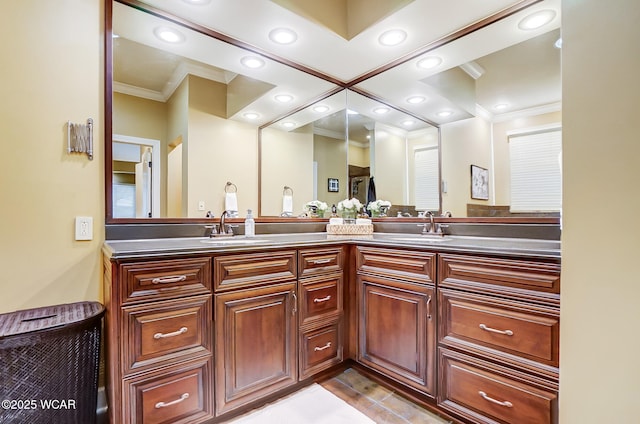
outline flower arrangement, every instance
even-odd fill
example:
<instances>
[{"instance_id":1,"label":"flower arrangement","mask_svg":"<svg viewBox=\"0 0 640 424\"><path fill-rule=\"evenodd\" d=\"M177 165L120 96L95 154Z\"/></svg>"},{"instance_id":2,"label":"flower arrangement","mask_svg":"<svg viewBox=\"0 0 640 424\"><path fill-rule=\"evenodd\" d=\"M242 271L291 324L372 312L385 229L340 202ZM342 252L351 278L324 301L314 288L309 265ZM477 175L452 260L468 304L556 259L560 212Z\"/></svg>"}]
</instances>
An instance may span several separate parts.
<instances>
[{"instance_id":1,"label":"flower arrangement","mask_svg":"<svg viewBox=\"0 0 640 424\"><path fill-rule=\"evenodd\" d=\"M370 211L372 216L386 216L392 204L388 201L384 200L376 200L371 202L367 205L367 209Z\"/></svg>"},{"instance_id":2,"label":"flower arrangement","mask_svg":"<svg viewBox=\"0 0 640 424\"><path fill-rule=\"evenodd\" d=\"M324 217L325 212L327 211L328 207L327 203L317 200L312 200L314 201L307 202L304 206L305 211L312 216Z\"/></svg>"},{"instance_id":3,"label":"flower arrangement","mask_svg":"<svg viewBox=\"0 0 640 424\"><path fill-rule=\"evenodd\" d=\"M355 218L357 214L361 209L363 205L357 198L353 198L349 199L345 199L337 203L337 207L338 213L344 218Z\"/></svg>"}]
</instances>

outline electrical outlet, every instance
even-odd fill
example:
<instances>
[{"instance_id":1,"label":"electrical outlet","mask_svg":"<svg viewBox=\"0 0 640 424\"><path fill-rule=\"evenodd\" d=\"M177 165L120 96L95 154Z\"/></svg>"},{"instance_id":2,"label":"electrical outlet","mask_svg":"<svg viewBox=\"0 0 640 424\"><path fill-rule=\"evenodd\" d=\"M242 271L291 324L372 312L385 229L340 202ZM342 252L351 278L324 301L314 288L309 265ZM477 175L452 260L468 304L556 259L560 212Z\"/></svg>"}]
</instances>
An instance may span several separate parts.
<instances>
[{"instance_id":1,"label":"electrical outlet","mask_svg":"<svg viewBox=\"0 0 640 424\"><path fill-rule=\"evenodd\" d=\"M93 218L89 217L77 216L75 219L75 240L93 240Z\"/></svg>"},{"instance_id":2,"label":"electrical outlet","mask_svg":"<svg viewBox=\"0 0 640 424\"><path fill-rule=\"evenodd\" d=\"M204 211L205 209L205 202L204 200L200 200L198 203L198 210L200 211Z\"/></svg>"}]
</instances>

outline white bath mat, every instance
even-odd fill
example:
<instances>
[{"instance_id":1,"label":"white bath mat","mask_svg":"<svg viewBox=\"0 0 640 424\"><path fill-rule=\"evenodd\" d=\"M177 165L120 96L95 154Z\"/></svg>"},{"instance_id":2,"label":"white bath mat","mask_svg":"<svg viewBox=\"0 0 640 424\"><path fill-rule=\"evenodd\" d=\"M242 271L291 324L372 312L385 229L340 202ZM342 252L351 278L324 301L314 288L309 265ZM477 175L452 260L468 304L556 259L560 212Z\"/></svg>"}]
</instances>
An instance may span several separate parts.
<instances>
[{"instance_id":1,"label":"white bath mat","mask_svg":"<svg viewBox=\"0 0 640 424\"><path fill-rule=\"evenodd\" d=\"M277 401L253 412L229 422L231 424L374 424L376 423L347 403L319 385L315 383L285 398Z\"/></svg>"}]
</instances>

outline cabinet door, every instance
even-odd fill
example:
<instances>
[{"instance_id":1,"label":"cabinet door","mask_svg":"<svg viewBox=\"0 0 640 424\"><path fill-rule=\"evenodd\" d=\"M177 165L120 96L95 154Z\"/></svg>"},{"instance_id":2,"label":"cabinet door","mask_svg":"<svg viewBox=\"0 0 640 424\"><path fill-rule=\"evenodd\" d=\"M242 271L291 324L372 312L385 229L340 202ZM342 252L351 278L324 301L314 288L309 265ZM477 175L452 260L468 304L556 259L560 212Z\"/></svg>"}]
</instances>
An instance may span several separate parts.
<instances>
[{"instance_id":1,"label":"cabinet door","mask_svg":"<svg viewBox=\"0 0 640 424\"><path fill-rule=\"evenodd\" d=\"M216 414L219 415L239 407L289 385L297 382L296 349L297 335L295 281L256 289L242 290L216 295L215 315L216 339Z\"/></svg>"},{"instance_id":2,"label":"cabinet door","mask_svg":"<svg viewBox=\"0 0 640 424\"><path fill-rule=\"evenodd\" d=\"M359 297L359 344L358 361L392 378L400 381L430 395L434 396L435 372L435 290L431 286L412 284L384 278L358 275Z\"/></svg>"}]
</instances>

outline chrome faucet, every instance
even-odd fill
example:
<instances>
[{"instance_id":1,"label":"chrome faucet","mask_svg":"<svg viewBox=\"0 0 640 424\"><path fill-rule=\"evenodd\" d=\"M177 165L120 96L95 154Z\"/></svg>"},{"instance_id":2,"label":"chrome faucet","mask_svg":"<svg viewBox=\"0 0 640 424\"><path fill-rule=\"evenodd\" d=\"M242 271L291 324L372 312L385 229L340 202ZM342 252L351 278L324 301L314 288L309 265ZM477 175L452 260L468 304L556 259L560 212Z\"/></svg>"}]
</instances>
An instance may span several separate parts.
<instances>
[{"instance_id":1,"label":"chrome faucet","mask_svg":"<svg viewBox=\"0 0 640 424\"><path fill-rule=\"evenodd\" d=\"M434 216L432 212L431 211L427 211L423 216L424 218L429 217L429 226L427 230L427 224L426 220L423 224L418 224L418 226L423 226L421 234L424 235L437 232L435 230Z\"/></svg>"},{"instance_id":2,"label":"chrome faucet","mask_svg":"<svg viewBox=\"0 0 640 424\"><path fill-rule=\"evenodd\" d=\"M229 211L224 210L220 217L219 223L217 226L217 230L216 232L215 225L210 237L214 237L233 236L233 231L231 225L225 224L225 218L229 215Z\"/></svg>"}]
</instances>

